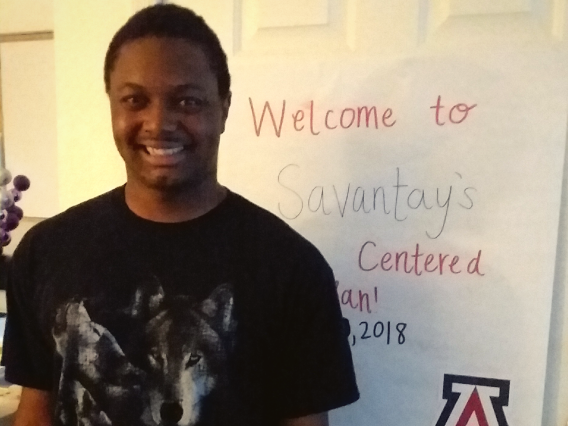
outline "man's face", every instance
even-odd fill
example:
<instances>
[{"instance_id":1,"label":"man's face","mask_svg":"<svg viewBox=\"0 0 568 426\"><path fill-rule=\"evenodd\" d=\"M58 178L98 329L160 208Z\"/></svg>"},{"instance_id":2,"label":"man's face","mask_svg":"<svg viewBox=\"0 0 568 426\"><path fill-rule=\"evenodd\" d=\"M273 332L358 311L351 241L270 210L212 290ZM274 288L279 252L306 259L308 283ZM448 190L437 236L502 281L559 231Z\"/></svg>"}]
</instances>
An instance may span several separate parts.
<instances>
[{"instance_id":1,"label":"man's face","mask_svg":"<svg viewBox=\"0 0 568 426\"><path fill-rule=\"evenodd\" d=\"M113 70L110 75L109 95L114 139L119 152L126 164L128 182L141 187L164 190L173 189L197 189L204 184L216 182L217 157L220 137L224 130L230 101L219 97L217 80L210 67L204 52L198 45L182 39L147 37L128 42L120 48Z\"/></svg>"}]
</instances>

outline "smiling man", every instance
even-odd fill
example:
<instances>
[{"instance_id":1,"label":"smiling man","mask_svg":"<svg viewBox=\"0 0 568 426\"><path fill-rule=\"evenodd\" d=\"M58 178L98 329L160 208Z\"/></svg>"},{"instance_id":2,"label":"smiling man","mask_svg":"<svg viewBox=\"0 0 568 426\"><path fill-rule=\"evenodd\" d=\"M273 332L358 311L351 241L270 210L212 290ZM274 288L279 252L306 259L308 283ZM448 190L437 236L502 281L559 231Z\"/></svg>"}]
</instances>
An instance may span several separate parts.
<instances>
[{"instance_id":1,"label":"smiling man","mask_svg":"<svg viewBox=\"0 0 568 426\"><path fill-rule=\"evenodd\" d=\"M106 84L110 101L114 136L118 150L125 161L128 179L126 187L126 197L130 208L136 213L148 219L170 222L187 220L205 213L220 202L226 191L216 180L219 139L224 130L230 103L230 93L227 86L221 88L202 47L184 38L162 37L143 37L131 41L120 49L114 64L107 62L108 67L113 67Z\"/></svg>"},{"instance_id":2,"label":"smiling man","mask_svg":"<svg viewBox=\"0 0 568 426\"><path fill-rule=\"evenodd\" d=\"M10 268L7 327L3 357L7 379L24 387L15 425L267 425L326 426L327 411L356 401L358 392L331 269L313 246L276 217L222 186L217 180L217 155L230 105L230 78L225 55L214 32L194 12L172 5L157 5L138 12L119 30L110 43L105 63L105 84L110 103L114 140L127 169L126 184L41 223L28 233L16 251Z\"/></svg>"}]
</instances>

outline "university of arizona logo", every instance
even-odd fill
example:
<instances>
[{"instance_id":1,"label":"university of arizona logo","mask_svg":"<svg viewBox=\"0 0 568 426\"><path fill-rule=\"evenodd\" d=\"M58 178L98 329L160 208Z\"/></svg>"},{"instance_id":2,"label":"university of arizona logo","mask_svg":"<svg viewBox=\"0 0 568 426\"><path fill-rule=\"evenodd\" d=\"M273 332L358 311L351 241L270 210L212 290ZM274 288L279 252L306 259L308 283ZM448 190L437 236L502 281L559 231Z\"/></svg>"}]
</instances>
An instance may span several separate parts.
<instances>
[{"instance_id":1,"label":"university of arizona logo","mask_svg":"<svg viewBox=\"0 0 568 426\"><path fill-rule=\"evenodd\" d=\"M444 374L443 397L447 402L435 426L508 426L503 407L508 405L509 399L510 381L504 380Z\"/></svg>"}]
</instances>

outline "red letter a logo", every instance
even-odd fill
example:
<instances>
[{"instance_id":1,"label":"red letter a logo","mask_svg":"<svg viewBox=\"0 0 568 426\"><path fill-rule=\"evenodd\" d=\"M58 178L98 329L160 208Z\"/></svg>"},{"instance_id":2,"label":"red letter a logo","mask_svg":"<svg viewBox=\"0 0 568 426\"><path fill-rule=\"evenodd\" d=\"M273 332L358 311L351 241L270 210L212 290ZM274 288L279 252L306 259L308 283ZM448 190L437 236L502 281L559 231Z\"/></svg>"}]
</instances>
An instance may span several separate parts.
<instances>
[{"instance_id":1,"label":"red letter a logo","mask_svg":"<svg viewBox=\"0 0 568 426\"><path fill-rule=\"evenodd\" d=\"M478 392L476 387L472 393L464 408L464 409L457 422L455 426L467 426L469 419L475 414L479 426L489 426Z\"/></svg>"}]
</instances>

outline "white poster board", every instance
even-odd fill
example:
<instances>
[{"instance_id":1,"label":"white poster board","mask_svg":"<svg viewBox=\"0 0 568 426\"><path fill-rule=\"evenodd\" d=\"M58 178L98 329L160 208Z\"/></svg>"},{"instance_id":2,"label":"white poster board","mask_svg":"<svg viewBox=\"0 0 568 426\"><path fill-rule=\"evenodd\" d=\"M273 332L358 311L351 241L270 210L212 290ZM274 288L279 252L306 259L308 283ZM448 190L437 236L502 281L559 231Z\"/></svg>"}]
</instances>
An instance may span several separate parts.
<instances>
[{"instance_id":1,"label":"white poster board","mask_svg":"<svg viewBox=\"0 0 568 426\"><path fill-rule=\"evenodd\" d=\"M221 150L220 181L283 218L322 251L334 270L343 311L351 326L350 337L362 400L332 414L334 426L472 426L537 425L541 422L551 300L565 142L568 95L557 56L538 52L530 55L509 53L498 56L436 56L342 60L341 56L327 61L292 58L289 62L233 58L233 103Z\"/></svg>"}]
</instances>

